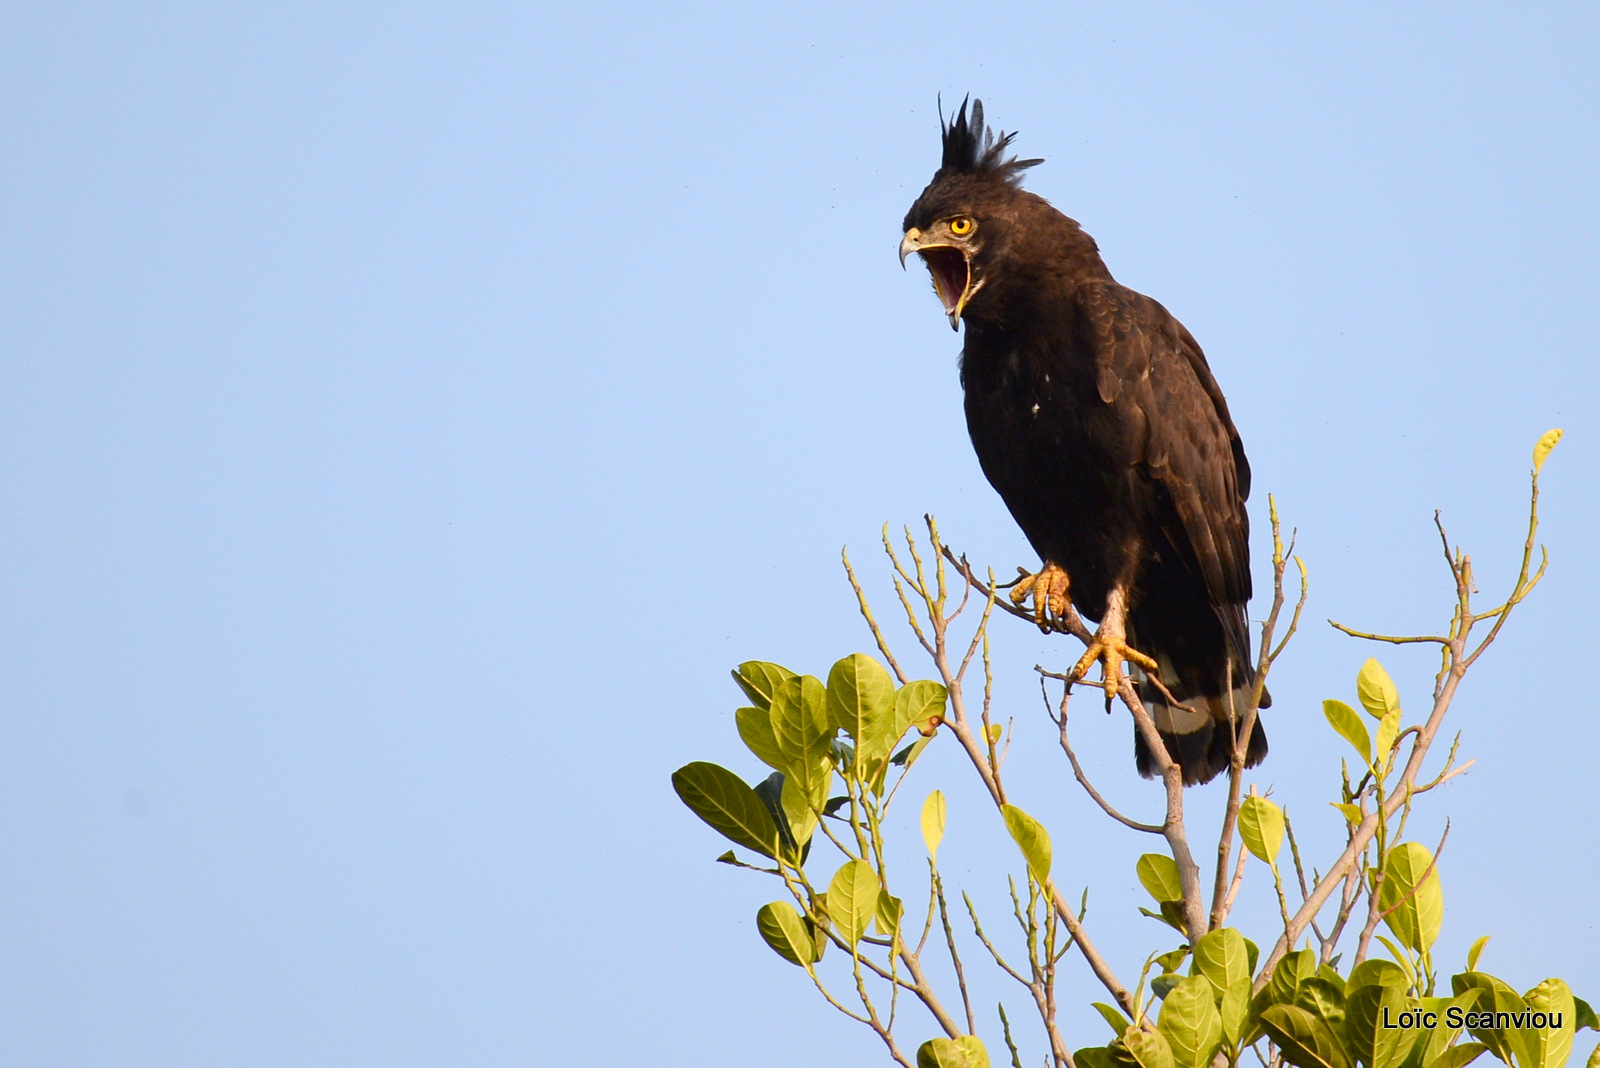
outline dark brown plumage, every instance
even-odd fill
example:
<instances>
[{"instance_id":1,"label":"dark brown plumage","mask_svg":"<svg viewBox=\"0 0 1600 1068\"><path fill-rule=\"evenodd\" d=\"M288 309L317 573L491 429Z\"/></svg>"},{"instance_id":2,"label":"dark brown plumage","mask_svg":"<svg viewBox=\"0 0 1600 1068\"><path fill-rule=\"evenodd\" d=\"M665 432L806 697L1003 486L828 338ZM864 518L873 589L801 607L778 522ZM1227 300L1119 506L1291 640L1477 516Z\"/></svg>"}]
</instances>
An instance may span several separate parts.
<instances>
[{"instance_id":1,"label":"dark brown plumage","mask_svg":"<svg viewBox=\"0 0 1600 1068\"><path fill-rule=\"evenodd\" d=\"M1248 547L1249 466L1225 400L1195 339L1161 304L1114 281L1094 242L1074 221L1019 185L1024 170L1042 161L1006 158L1012 136L985 129L981 102L973 102L969 119L965 103L943 130L943 164L905 217L902 261L913 250L923 256L952 325L967 324L960 371L969 432L983 470L1044 562L1066 572L1073 606L1100 624L1108 666L1121 661L1117 639L1155 659L1164 685L1192 712L1170 706L1145 678L1139 689L1187 783L1205 783L1228 765L1231 746L1230 703L1243 716L1254 676L1246 611L1251 592ZM1248 749L1247 765L1259 763L1268 748L1259 720ZM1141 775L1155 774L1154 760L1136 733L1136 759Z\"/></svg>"}]
</instances>

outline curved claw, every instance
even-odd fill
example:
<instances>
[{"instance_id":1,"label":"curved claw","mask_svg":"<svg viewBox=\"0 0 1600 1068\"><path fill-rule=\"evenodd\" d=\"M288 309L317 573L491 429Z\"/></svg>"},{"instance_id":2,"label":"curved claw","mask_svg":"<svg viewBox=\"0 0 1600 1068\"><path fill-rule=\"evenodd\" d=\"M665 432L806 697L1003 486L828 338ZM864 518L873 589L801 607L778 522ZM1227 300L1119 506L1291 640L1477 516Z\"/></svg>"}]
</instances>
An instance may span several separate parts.
<instances>
[{"instance_id":1,"label":"curved claw","mask_svg":"<svg viewBox=\"0 0 1600 1068\"><path fill-rule=\"evenodd\" d=\"M1158 664L1154 659L1128 645L1121 625L1112 627L1112 621L1107 619L1097 631L1093 641L1070 673L1072 681L1082 680L1096 660L1103 664L1101 684L1108 701L1114 699L1120 689L1123 677L1122 661L1130 661L1149 674L1158 673Z\"/></svg>"},{"instance_id":2,"label":"curved claw","mask_svg":"<svg viewBox=\"0 0 1600 1068\"><path fill-rule=\"evenodd\" d=\"M1067 615L1070 607L1070 583L1067 573L1057 565L1047 562L1040 572L1031 575L1022 568L1018 569L1020 578L1010 592L1010 600L1020 608L1032 595L1034 620L1043 632L1049 633L1053 629L1053 624Z\"/></svg>"}]
</instances>

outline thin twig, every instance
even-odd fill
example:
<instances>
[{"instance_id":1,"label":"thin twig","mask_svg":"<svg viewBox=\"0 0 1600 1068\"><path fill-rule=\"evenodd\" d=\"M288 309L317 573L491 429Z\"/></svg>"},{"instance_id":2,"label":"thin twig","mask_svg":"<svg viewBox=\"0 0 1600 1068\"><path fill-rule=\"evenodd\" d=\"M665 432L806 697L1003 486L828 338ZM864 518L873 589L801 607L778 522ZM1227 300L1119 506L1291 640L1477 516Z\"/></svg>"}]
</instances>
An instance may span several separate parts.
<instances>
[{"instance_id":1,"label":"thin twig","mask_svg":"<svg viewBox=\"0 0 1600 1068\"><path fill-rule=\"evenodd\" d=\"M1230 884L1229 875L1239 812L1243 799L1244 773L1249 747L1266 693L1266 681L1273 665L1297 630L1309 593L1308 573L1304 563L1292 554L1298 531L1292 531L1289 546L1285 548L1281 535L1281 523L1274 496L1269 495L1268 500L1273 550L1273 601L1262 627L1254 681L1249 702L1241 718L1232 704L1233 687L1229 689L1229 724L1233 742L1228 771L1228 796L1218 840L1208 930L1218 929L1224 925L1239 888L1245 857L1243 849L1239 855L1239 864ZM1290 558L1296 563L1300 578L1300 592L1287 629L1282 639L1274 646L1273 641L1286 599L1283 580Z\"/></svg>"},{"instance_id":2,"label":"thin twig","mask_svg":"<svg viewBox=\"0 0 1600 1068\"><path fill-rule=\"evenodd\" d=\"M1059 715L1049 712L1049 696L1045 688L1046 684L1045 673L1041 671L1040 686L1045 701L1047 714L1059 729L1059 742L1070 762L1076 779L1100 808L1110 817L1133 830L1160 835L1164 829L1160 826L1138 822L1123 815L1107 802L1088 779L1069 741L1067 708L1070 698L1070 686L1064 685Z\"/></svg>"},{"instance_id":3,"label":"thin twig","mask_svg":"<svg viewBox=\"0 0 1600 1068\"><path fill-rule=\"evenodd\" d=\"M962 963L958 953L948 915L945 897L942 890L942 880L935 874L939 912L945 935L948 949L955 971L967 1019L968 1033L976 1033L975 1021Z\"/></svg>"},{"instance_id":4,"label":"thin twig","mask_svg":"<svg viewBox=\"0 0 1600 1068\"><path fill-rule=\"evenodd\" d=\"M943 647L943 621L935 623L935 665L949 695L951 715L947 724L977 771L997 808L1007 805L1005 790L997 772L973 734L971 721L966 713L962 681L952 669ZM1044 888L1052 906L1067 928L1075 944L1096 977L1125 1011L1131 1014L1134 1008L1133 996L1120 982L1054 883L1047 880ZM990 590L978 581L967 564L939 542L930 521L930 535L937 551L986 596L991 596ZM1092 640L1076 615L1069 613L1069 618L1077 624L1077 633Z\"/></svg>"},{"instance_id":5,"label":"thin twig","mask_svg":"<svg viewBox=\"0 0 1600 1068\"><path fill-rule=\"evenodd\" d=\"M1007 963L996 948L983 931L974 906L969 896L964 891L962 895L972 921L975 933L997 964L1005 973L1024 986L1029 986L1029 980L1025 978Z\"/></svg>"},{"instance_id":6,"label":"thin twig","mask_svg":"<svg viewBox=\"0 0 1600 1068\"><path fill-rule=\"evenodd\" d=\"M1418 636L1394 636L1358 631L1329 618L1328 623L1335 628L1346 634L1360 639L1397 644L1428 643L1448 644L1449 639L1443 636L1430 635Z\"/></svg>"},{"instance_id":7,"label":"thin twig","mask_svg":"<svg viewBox=\"0 0 1600 1068\"><path fill-rule=\"evenodd\" d=\"M873 616L867 599L849 560L847 550L843 550L841 556L850 584L856 596L860 610L876 640L880 651L903 686L909 681L908 677L900 667L889 648L885 639Z\"/></svg>"},{"instance_id":8,"label":"thin twig","mask_svg":"<svg viewBox=\"0 0 1600 1068\"><path fill-rule=\"evenodd\" d=\"M1439 676L1429 716L1414 739L1396 790L1361 821L1351 834L1347 846L1292 919L1289 930L1278 940L1263 965L1253 989L1259 991L1296 938L1318 913L1336 887L1342 885L1359 857L1363 855L1382 821L1402 810L1416 791L1416 778L1466 671L1509 617L1511 604L1520 602L1531 588L1527 580L1537 528L1538 473L1531 478L1529 534L1525 543L1522 567L1505 611L1498 617L1490 633L1469 656L1466 646L1476 619L1470 604L1473 591L1470 558L1459 552L1453 552L1437 511L1434 520L1457 591L1449 640L1445 648L1446 663Z\"/></svg>"}]
</instances>

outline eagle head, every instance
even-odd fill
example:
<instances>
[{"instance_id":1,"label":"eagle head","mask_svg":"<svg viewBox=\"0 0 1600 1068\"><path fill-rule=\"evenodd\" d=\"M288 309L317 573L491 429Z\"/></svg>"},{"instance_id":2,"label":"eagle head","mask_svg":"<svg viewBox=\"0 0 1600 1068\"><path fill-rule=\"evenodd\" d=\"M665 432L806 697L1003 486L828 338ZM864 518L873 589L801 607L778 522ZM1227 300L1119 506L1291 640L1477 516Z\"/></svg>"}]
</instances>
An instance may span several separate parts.
<instances>
[{"instance_id":1,"label":"eagle head","mask_svg":"<svg viewBox=\"0 0 1600 1068\"><path fill-rule=\"evenodd\" d=\"M993 275L1003 257L1010 233L1015 227L1022 172L1043 160L1006 158L1005 153L1016 134L992 131L984 125L982 101L972 100L970 118L966 99L949 122L941 117L943 152L941 167L905 216L900 251L901 266L912 252L919 254L928 268L936 292L953 329L957 329L963 313Z\"/></svg>"}]
</instances>

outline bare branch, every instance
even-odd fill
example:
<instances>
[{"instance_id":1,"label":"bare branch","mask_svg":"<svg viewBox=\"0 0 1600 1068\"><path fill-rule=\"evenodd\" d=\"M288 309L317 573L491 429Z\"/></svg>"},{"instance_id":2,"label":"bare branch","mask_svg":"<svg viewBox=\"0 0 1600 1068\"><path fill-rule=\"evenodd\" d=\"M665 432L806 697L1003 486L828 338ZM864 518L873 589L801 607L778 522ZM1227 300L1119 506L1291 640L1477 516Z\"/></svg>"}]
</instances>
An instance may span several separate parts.
<instances>
[{"instance_id":1,"label":"bare branch","mask_svg":"<svg viewBox=\"0 0 1600 1068\"><path fill-rule=\"evenodd\" d=\"M1288 814L1286 806L1283 811L1285 827L1297 875L1299 886L1303 901L1309 896L1305 875L1297 843Z\"/></svg>"},{"instance_id":2,"label":"bare branch","mask_svg":"<svg viewBox=\"0 0 1600 1068\"><path fill-rule=\"evenodd\" d=\"M1261 989L1279 960L1315 917L1337 887L1345 884L1359 858L1363 856L1382 822L1404 810L1420 790L1416 781L1431 746L1465 673L1497 635L1515 605L1533 588L1529 578L1538 525L1538 472L1531 479L1528 535L1524 544L1523 560L1512 592L1489 633L1469 655L1466 646L1477 617L1470 606L1473 590L1471 558L1452 548L1437 510L1434 516L1446 561L1455 582L1456 598L1450 630L1442 649L1444 662L1436 682L1433 704L1427 719L1414 736L1408 758L1395 789L1351 832L1346 849L1317 883L1265 961L1254 988ZM1447 760L1445 772L1424 787L1429 790L1466 770L1466 766L1452 770ZM1548 556L1543 556L1535 580L1541 575ZM1369 916L1367 928L1375 928L1376 920ZM1377 888L1368 889L1369 906ZM1343 900L1351 900L1347 890Z\"/></svg>"},{"instance_id":3,"label":"bare branch","mask_svg":"<svg viewBox=\"0 0 1600 1068\"><path fill-rule=\"evenodd\" d=\"M1011 1034L1009 1023L1002 1003L997 1003L997 1009L1002 1023L1004 1040L1011 1057L1012 1068L1022 1068L1019 1052Z\"/></svg>"},{"instance_id":4,"label":"bare branch","mask_svg":"<svg viewBox=\"0 0 1600 1068\"><path fill-rule=\"evenodd\" d=\"M1268 663L1274 663L1283 652L1291 638L1297 633L1300 620L1309 595L1309 586L1307 570L1304 563L1298 556L1291 557L1296 564L1300 577L1301 591L1291 616L1290 623L1282 639L1268 656Z\"/></svg>"},{"instance_id":5,"label":"bare branch","mask_svg":"<svg viewBox=\"0 0 1600 1068\"><path fill-rule=\"evenodd\" d=\"M1070 634L1080 639L1086 646L1092 643L1094 637L1070 604L1064 617L1046 619L1041 628L1053 632ZM957 569L981 594L994 598L994 590L1004 586L989 586L978 580L964 556L958 558L948 546L942 546L943 554ZM1008 599L995 598L996 605L1004 611L1031 624L1040 625L1034 614L1010 603Z\"/></svg>"},{"instance_id":6,"label":"bare branch","mask_svg":"<svg viewBox=\"0 0 1600 1068\"><path fill-rule=\"evenodd\" d=\"M1108 803L1088 779L1069 741L1067 708L1070 698L1070 684L1064 683L1059 715L1049 712L1049 693L1045 690L1047 673L1036 667L1040 674L1041 694L1045 701L1047 714L1059 729L1059 742L1070 762L1077 780L1095 802L1106 814L1119 823L1134 830L1154 834L1164 833L1162 826L1142 823L1124 816Z\"/></svg>"},{"instance_id":7,"label":"bare branch","mask_svg":"<svg viewBox=\"0 0 1600 1068\"><path fill-rule=\"evenodd\" d=\"M1030 985L1029 979L1025 978L1005 961L997 949L982 930L981 925L976 913L975 907L967 894L964 891L962 895L974 927L975 933L1000 968L1019 983L1026 987Z\"/></svg>"},{"instance_id":8,"label":"bare branch","mask_svg":"<svg viewBox=\"0 0 1600 1068\"><path fill-rule=\"evenodd\" d=\"M1274 496L1268 496L1273 549L1273 601L1263 625L1256 665L1256 676L1249 703L1242 717L1233 706L1233 686L1229 687L1229 722L1233 742L1229 768L1229 793L1218 841L1208 931L1223 927L1240 885L1245 857L1242 850L1231 884L1228 877L1239 811L1243 798L1243 781L1249 746L1266 692L1267 678L1275 661L1296 631L1309 593L1308 575L1303 562L1294 557L1300 576L1300 593L1284 638L1274 648L1273 639L1286 599L1283 580L1296 538L1292 532L1289 547L1284 546L1281 535L1281 523Z\"/></svg>"},{"instance_id":9,"label":"bare branch","mask_svg":"<svg viewBox=\"0 0 1600 1068\"><path fill-rule=\"evenodd\" d=\"M968 1033L976 1033L974 1016L961 960L958 953L949 919L945 897L942 888L942 881L936 873L934 877L941 921L946 938L947 947L954 967L967 1019Z\"/></svg>"},{"instance_id":10,"label":"bare branch","mask_svg":"<svg viewBox=\"0 0 1600 1068\"><path fill-rule=\"evenodd\" d=\"M867 599L849 560L847 550L843 550L841 554L844 566L851 586L856 596L860 610L883 655L902 685L909 681L892 654L885 638L872 613Z\"/></svg>"},{"instance_id":11,"label":"bare branch","mask_svg":"<svg viewBox=\"0 0 1600 1068\"><path fill-rule=\"evenodd\" d=\"M1427 643L1448 644L1449 639L1443 636L1426 635L1422 636L1394 636L1358 631L1329 618L1328 623L1335 628L1351 636L1367 640L1398 644Z\"/></svg>"},{"instance_id":12,"label":"bare branch","mask_svg":"<svg viewBox=\"0 0 1600 1068\"><path fill-rule=\"evenodd\" d=\"M1540 567L1530 583L1528 574L1537 533L1538 523L1537 507L1539 496L1538 471L1532 474L1529 525L1520 571L1512 592L1503 608L1499 610L1494 624L1477 648L1466 658L1465 663L1469 668L1495 639L1509 616L1512 608L1521 602L1542 578L1548 565L1548 554L1543 552Z\"/></svg>"},{"instance_id":13,"label":"bare branch","mask_svg":"<svg viewBox=\"0 0 1600 1068\"><path fill-rule=\"evenodd\" d=\"M1005 791L998 772L972 730L972 721L967 714L962 680L952 669L944 648L944 620L935 617L933 629L935 636L935 666L949 694L951 715L946 724L962 746L997 807L1007 804ZM1053 881L1047 881L1044 888L1051 904L1094 974L1122 1008L1131 1015L1134 1007L1132 995L1120 982L1097 948ZM992 587L979 581L965 560L957 557L947 546L939 545L937 551L986 597L993 597ZM1077 635L1087 643L1092 637L1075 614L1069 612L1068 617L1077 630L1068 625L1058 628ZM1004 602L995 599L996 604L1009 608Z\"/></svg>"},{"instance_id":14,"label":"bare branch","mask_svg":"<svg viewBox=\"0 0 1600 1068\"><path fill-rule=\"evenodd\" d=\"M1231 910L1241 886L1249 854L1247 850L1241 849L1238 854L1231 881L1223 901L1222 914L1224 919Z\"/></svg>"}]
</instances>

